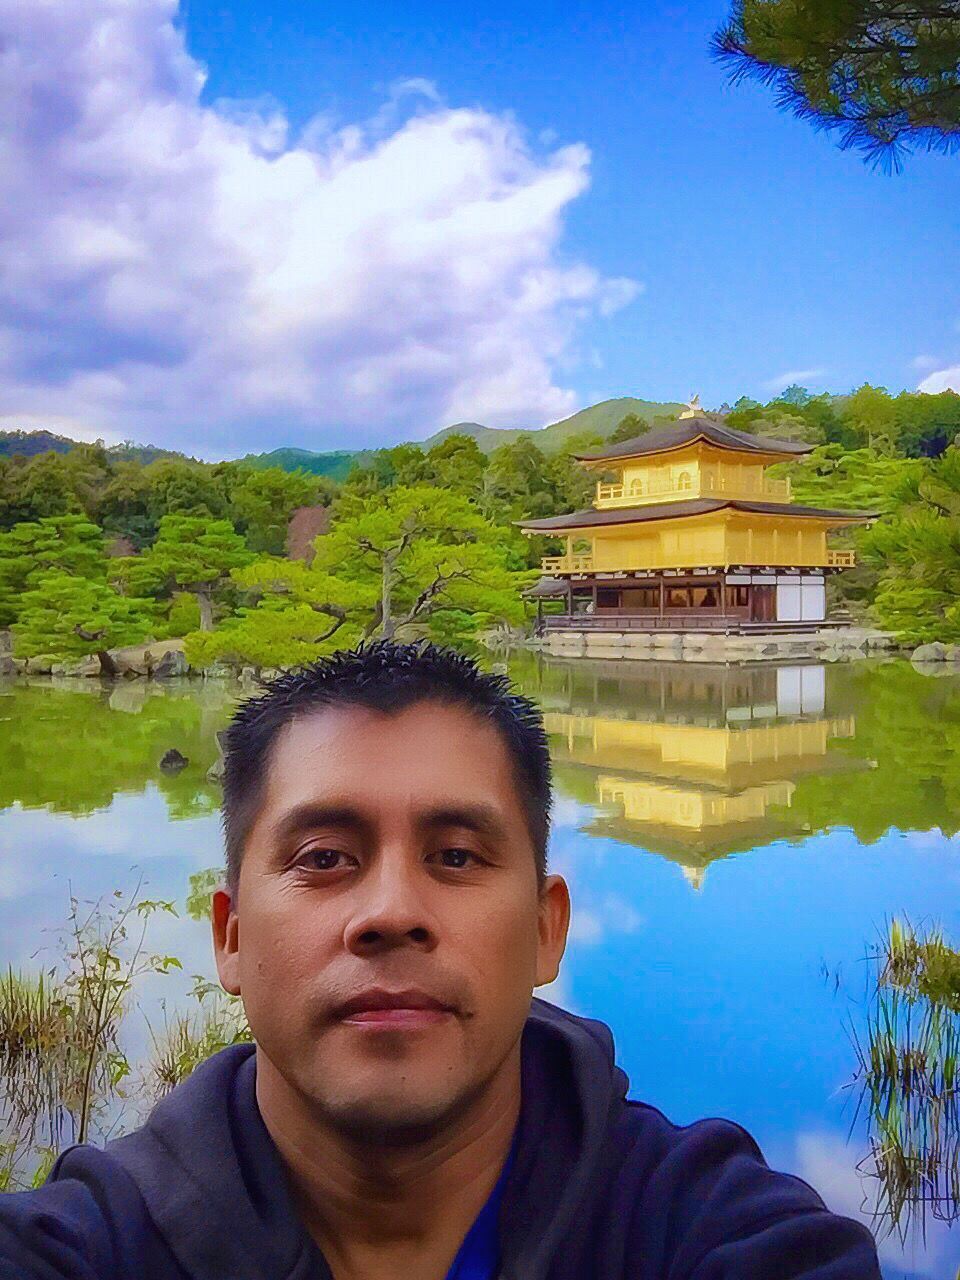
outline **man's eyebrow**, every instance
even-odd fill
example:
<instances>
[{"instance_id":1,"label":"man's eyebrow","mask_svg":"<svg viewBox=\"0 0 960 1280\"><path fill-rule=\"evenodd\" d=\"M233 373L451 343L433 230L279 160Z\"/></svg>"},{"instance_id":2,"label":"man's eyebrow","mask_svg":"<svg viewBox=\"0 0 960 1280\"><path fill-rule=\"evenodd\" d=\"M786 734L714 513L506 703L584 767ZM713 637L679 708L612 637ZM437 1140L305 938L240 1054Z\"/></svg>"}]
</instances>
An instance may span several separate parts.
<instances>
[{"instance_id":1,"label":"man's eyebrow","mask_svg":"<svg viewBox=\"0 0 960 1280\"><path fill-rule=\"evenodd\" d=\"M462 827L475 832L476 834L497 840L504 839L507 834L507 828L500 813L496 807L482 802L458 802L453 804L437 806L426 811L418 818L419 825L425 828Z\"/></svg>"},{"instance_id":2,"label":"man's eyebrow","mask_svg":"<svg viewBox=\"0 0 960 1280\"><path fill-rule=\"evenodd\" d=\"M358 830L369 825L364 819L360 811L351 805L339 803L307 802L296 806L280 817L272 826L270 830L271 837L274 842L280 843L301 832L316 827L346 827Z\"/></svg>"}]
</instances>

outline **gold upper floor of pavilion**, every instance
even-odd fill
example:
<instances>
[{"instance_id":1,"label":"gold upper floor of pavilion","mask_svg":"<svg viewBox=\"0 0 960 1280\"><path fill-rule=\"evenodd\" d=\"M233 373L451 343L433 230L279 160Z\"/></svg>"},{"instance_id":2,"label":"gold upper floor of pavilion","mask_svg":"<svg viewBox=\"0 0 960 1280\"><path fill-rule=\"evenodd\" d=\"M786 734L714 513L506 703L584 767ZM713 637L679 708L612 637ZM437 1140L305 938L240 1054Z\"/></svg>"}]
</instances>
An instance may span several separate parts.
<instances>
[{"instance_id":1,"label":"gold upper floor of pavilion","mask_svg":"<svg viewBox=\"0 0 960 1280\"><path fill-rule=\"evenodd\" d=\"M775 440L737 431L701 414L689 412L673 425L576 457L583 467L601 473L592 507L565 515L521 522L524 532L564 538L566 554L543 558L543 570L553 574L585 574L741 565L840 568L854 564L853 551L827 549L827 531L872 519L875 513L847 512L793 504L789 479L768 476L768 467L810 453L810 445Z\"/></svg>"}]
</instances>

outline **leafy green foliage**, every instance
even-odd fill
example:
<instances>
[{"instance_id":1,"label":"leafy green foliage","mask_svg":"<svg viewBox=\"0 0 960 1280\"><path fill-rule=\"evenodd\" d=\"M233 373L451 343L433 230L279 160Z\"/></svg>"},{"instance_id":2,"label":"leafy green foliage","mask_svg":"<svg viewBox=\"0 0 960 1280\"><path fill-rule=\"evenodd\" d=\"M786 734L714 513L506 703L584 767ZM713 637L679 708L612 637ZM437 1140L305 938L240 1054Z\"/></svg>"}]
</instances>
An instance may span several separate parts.
<instances>
[{"instance_id":1,"label":"leafy green foliage","mask_svg":"<svg viewBox=\"0 0 960 1280\"><path fill-rule=\"evenodd\" d=\"M169 596L178 590L188 590L196 596L200 614L200 630L210 631L213 625L213 594L232 571L253 559L253 554L229 521L208 519L200 516L170 514L162 519L154 546L141 555L117 562L117 572L133 592Z\"/></svg>"},{"instance_id":2,"label":"leafy green foliage","mask_svg":"<svg viewBox=\"0 0 960 1280\"><path fill-rule=\"evenodd\" d=\"M254 470L230 465L224 468L228 495L227 507L237 529L252 552L279 555L284 552L288 521L298 507L319 504L322 498L329 502L333 492L332 486L311 475L285 471L277 467Z\"/></svg>"},{"instance_id":3,"label":"leafy green foliage","mask_svg":"<svg viewBox=\"0 0 960 1280\"><path fill-rule=\"evenodd\" d=\"M37 582L43 574L56 570L78 577L103 580L107 570L103 534L99 528L81 515L45 517L38 521L20 523L7 532L0 532L0 626L8 625L18 618L23 606L23 593Z\"/></svg>"},{"instance_id":4,"label":"leafy green foliage","mask_svg":"<svg viewBox=\"0 0 960 1280\"><path fill-rule=\"evenodd\" d=\"M337 482L344 481L356 465L361 465L366 455L345 450L341 451L317 452L296 448L279 448L267 453L246 455L241 461L244 466L256 469L279 468L287 472L301 472L324 477Z\"/></svg>"},{"instance_id":5,"label":"leafy green foliage","mask_svg":"<svg viewBox=\"0 0 960 1280\"><path fill-rule=\"evenodd\" d=\"M623 417L609 438L608 443L613 444L633 439L649 430L649 422L636 413L630 412Z\"/></svg>"},{"instance_id":6,"label":"leafy green foliage","mask_svg":"<svg viewBox=\"0 0 960 1280\"><path fill-rule=\"evenodd\" d=\"M330 532L317 538L312 564L264 558L235 572L236 585L260 598L209 636L192 635L187 642L189 660L202 664L223 656L264 665L297 664L371 635L466 634L497 621L519 622L524 614L519 592L530 577L510 564L501 533L468 500L447 489L396 485L370 496L344 491Z\"/></svg>"},{"instance_id":7,"label":"leafy green foliage","mask_svg":"<svg viewBox=\"0 0 960 1280\"><path fill-rule=\"evenodd\" d=\"M775 88L778 104L823 129L840 131L841 146L860 148L870 160L899 167L901 155L913 145L952 152L960 143L960 15L953 0L916 0L908 6L888 0L735 0L730 18L714 38L714 51L730 68L734 82L750 75Z\"/></svg>"},{"instance_id":8,"label":"leafy green foliage","mask_svg":"<svg viewBox=\"0 0 960 1280\"><path fill-rule=\"evenodd\" d=\"M790 477L794 501L801 504L847 510L889 514L900 504L905 487L917 485L925 470L925 463L888 456L867 448L848 450L837 444L821 445L803 459L771 468L769 475Z\"/></svg>"},{"instance_id":9,"label":"leafy green foliage","mask_svg":"<svg viewBox=\"0 0 960 1280\"><path fill-rule=\"evenodd\" d=\"M152 602L123 596L104 582L76 577L55 570L43 573L22 597L19 618L12 628L15 654L22 657L41 655L68 658L102 653L112 648L141 643L150 632L154 615Z\"/></svg>"},{"instance_id":10,"label":"leafy green foliage","mask_svg":"<svg viewBox=\"0 0 960 1280\"><path fill-rule=\"evenodd\" d=\"M881 571L874 607L879 620L911 643L960 640L960 448L951 447L939 461L901 487L902 502L895 514L864 534L861 542L867 557Z\"/></svg>"}]
</instances>

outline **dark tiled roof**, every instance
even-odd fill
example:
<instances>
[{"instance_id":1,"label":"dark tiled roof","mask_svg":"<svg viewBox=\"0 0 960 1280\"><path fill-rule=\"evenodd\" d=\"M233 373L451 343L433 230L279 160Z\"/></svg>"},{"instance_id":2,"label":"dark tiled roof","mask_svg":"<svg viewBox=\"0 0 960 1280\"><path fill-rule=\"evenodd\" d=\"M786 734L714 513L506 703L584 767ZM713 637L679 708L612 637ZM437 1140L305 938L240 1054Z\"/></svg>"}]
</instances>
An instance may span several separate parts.
<instances>
[{"instance_id":1,"label":"dark tiled roof","mask_svg":"<svg viewBox=\"0 0 960 1280\"><path fill-rule=\"evenodd\" d=\"M589 509L549 518L515 522L523 528L541 532L565 529L645 522L711 513L727 508L755 514L834 519L842 521L868 521L878 518L878 512L849 512L780 503L757 502L703 498L660 504L614 509Z\"/></svg>"},{"instance_id":2,"label":"dark tiled roof","mask_svg":"<svg viewBox=\"0 0 960 1280\"><path fill-rule=\"evenodd\" d=\"M533 586L522 592L523 596L530 598L547 597L553 597L566 594L568 589L568 583L564 580L548 576L543 576Z\"/></svg>"},{"instance_id":3,"label":"dark tiled roof","mask_svg":"<svg viewBox=\"0 0 960 1280\"><path fill-rule=\"evenodd\" d=\"M624 458L647 455L673 450L701 438L722 449L768 454L782 454L786 456L801 456L812 451L813 445L778 440L745 433L723 425L705 417L700 416L681 420L663 429L648 432L629 440L620 442L590 453L573 455L579 460L586 461Z\"/></svg>"}]
</instances>

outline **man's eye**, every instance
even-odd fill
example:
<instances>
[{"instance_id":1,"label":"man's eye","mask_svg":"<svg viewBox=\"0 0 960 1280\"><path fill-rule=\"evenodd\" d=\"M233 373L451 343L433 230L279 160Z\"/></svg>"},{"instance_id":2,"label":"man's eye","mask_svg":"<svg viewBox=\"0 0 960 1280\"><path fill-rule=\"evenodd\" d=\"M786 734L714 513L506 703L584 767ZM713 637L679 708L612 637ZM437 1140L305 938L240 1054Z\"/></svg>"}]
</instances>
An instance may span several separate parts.
<instances>
[{"instance_id":1,"label":"man's eye","mask_svg":"<svg viewBox=\"0 0 960 1280\"><path fill-rule=\"evenodd\" d=\"M339 850L324 848L308 849L297 858L297 866L310 870L323 871L330 871L348 865L347 857Z\"/></svg>"},{"instance_id":2,"label":"man's eye","mask_svg":"<svg viewBox=\"0 0 960 1280\"><path fill-rule=\"evenodd\" d=\"M441 865L450 869L464 869L472 865L478 864L480 860L477 856L467 849L453 847L441 851L439 857Z\"/></svg>"}]
</instances>

